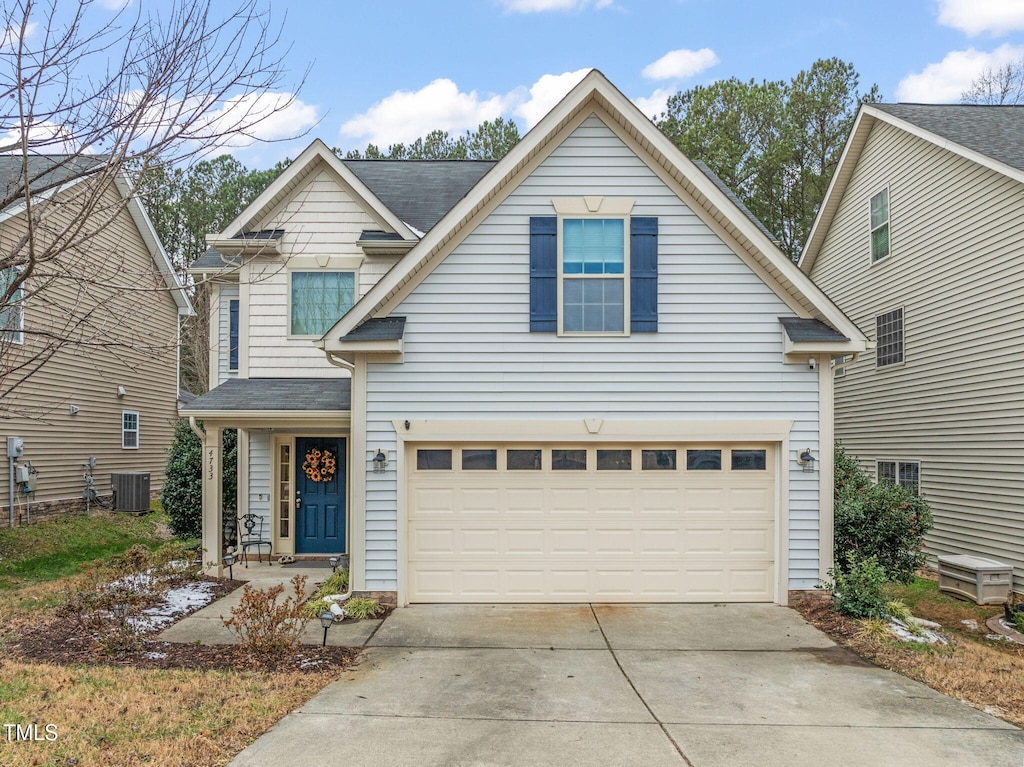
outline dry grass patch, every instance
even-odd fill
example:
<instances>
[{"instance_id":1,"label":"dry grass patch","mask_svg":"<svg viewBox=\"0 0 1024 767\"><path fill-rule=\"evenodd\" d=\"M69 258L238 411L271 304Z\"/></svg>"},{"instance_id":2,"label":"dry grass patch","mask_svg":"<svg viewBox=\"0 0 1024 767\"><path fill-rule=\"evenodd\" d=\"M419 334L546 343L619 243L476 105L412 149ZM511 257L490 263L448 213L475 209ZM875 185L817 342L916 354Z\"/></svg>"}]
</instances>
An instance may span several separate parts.
<instances>
[{"instance_id":1,"label":"dry grass patch","mask_svg":"<svg viewBox=\"0 0 1024 767\"><path fill-rule=\"evenodd\" d=\"M906 643L871 629L870 622L853 620L835 612L826 593L803 594L793 599L792 604L806 619L840 643L874 664L917 680L942 693L961 700L1019 726L1024 726L1024 686L1019 682L1024 676L1024 646L986 639L985 618L999 611L994 608L982 608L939 593L934 583L920 578L912 586L895 589L898 597L908 605L915 616L941 623L949 644L944 646L932 646L921 643ZM975 620L980 628L972 630L962 624L961 620Z\"/></svg>"},{"instance_id":2,"label":"dry grass patch","mask_svg":"<svg viewBox=\"0 0 1024 767\"><path fill-rule=\"evenodd\" d=\"M57 726L56 741L0 743L0 761L7 767L26 767L43 764L115 766L140 765L177 765L181 767L203 767L226 764L240 750L333 679L335 675L303 672L228 672L177 670L142 670L101 666L67 667L48 664L7 661L0 665L0 722L20 724L38 723L40 734L47 723Z\"/></svg>"}]
</instances>

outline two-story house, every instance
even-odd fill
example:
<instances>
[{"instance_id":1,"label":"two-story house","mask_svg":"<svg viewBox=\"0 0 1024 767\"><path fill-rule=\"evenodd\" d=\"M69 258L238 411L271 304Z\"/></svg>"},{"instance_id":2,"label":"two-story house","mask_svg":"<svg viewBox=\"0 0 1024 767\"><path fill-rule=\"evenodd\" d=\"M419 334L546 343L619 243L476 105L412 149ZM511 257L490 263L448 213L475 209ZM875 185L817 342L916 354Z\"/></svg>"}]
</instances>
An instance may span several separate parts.
<instances>
[{"instance_id":1,"label":"two-story house","mask_svg":"<svg viewBox=\"0 0 1024 767\"><path fill-rule=\"evenodd\" d=\"M1024 108L1010 106L863 104L799 266L840 305L876 345L873 352L836 363L836 436L879 479L899 483L925 495L936 521L926 541L929 554L981 554L1013 565L1017 590L1024 587L1024 326L1021 313L1024 302Z\"/></svg>"},{"instance_id":2,"label":"two-story house","mask_svg":"<svg viewBox=\"0 0 1024 767\"><path fill-rule=\"evenodd\" d=\"M195 269L221 280L214 313L211 365L222 383L181 410L205 428L204 546L207 566L217 569L222 548L219 469L221 429L240 428L239 513L257 512L269 519L275 555L348 554L354 590L393 593L399 602L758 601L786 603L788 590L813 587L832 563L832 356L863 352L866 339L717 182L685 156L599 72L593 71L498 163L342 162L317 141L219 237Z\"/></svg>"},{"instance_id":3,"label":"two-story house","mask_svg":"<svg viewBox=\"0 0 1024 767\"><path fill-rule=\"evenodd\" d=\"M111 473L148 474L153 495L162 488L167 454L177 416L179 321L193 310L143 206L119 171L102 156L0 155L0 198L6 202L0 214L0 299L0 355L0 485L2 492L0 526L37 520L60 513L86 510L94 494L107 506L111 498ZM133 507L148 507L148 498L132 499Z\"/></svg>"}]
</instances>

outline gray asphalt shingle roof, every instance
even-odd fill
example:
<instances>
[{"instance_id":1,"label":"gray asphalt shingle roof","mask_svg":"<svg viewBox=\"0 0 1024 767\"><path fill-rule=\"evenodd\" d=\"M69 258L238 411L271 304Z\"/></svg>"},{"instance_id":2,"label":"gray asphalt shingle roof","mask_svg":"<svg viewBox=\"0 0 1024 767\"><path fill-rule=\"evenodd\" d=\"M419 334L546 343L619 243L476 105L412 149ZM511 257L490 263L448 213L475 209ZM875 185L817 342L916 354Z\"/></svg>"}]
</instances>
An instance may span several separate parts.
<instances>
[{"instance_id":1,"label":"gray asphalt shingle roof","mask_svg":"<svg viewBox=\"0 0 1024 767\"><path fill-rule=\"evenodd\" d=\"M233 266L237 266L241 264L241 258L239 255L229 256L224 256L218 251L210 247L198 258L193 263L190 268L194 270L218 270Z\"/></svg>"},{"instance_id":2,"label":"gray asphalt shingle roof","mask_svg":"<svg viewBox=\"0 0 1024 767\"><path fill-rule=\"evenodd\" d=\"M817 319L793 318L778 318L790 340L795 343L804 342L845 342L851 340Z\"/></svg>"},{"instance_id":3,"label":"gray asphalt shingle roof","mask_svg":"<svg viewBox=\"0 0 1024 767\"><path fill-rule=\"evenodd\" d=\"M996 106L955 104L940 105L900 103L896 104L875 104L871 106L930 132L1020 170L1024 170L1024 106L1000 105Z\"/></svg>"},{"instance_id":4,"label":"gray asphalt shingle roof","mask_svg":"<svg viewBox=\"0 0 1024 767\"><path fill-rule=\"evenodd\" d=\"M299 378L288 379L280 378L236 379L229 380L179 409L183 411L346 411L351 409L351 379Z\"/></svg>"},{"instance_id":5,"label":"gray asphalt shingle roof","mask_svg":"<svg viewBox=\"0 0 1024 767\"><path fill-rule=\"evenodd\" d=\"M7 199L22 192L24 179L22 175L27 166L30 190L39 193L85 174L104 165L106 161L105 156L39 155L29 156L26 163L20 155L0 155L0 199Z\"/></svg>"},{"instance_id":6,"label":"gray asphalt shingle roof","mask_svg":"<svg viewBox=\"0 0 1024 767\"><path fill-rule=\"evenodd\" d=\"M425 234L494 166L495 161L471 160L344 160L345 165L400 219Z\"/></svg>"},{"instance_id":7,"label":"gray asphalt shingle roof","mask_svg":"<svg viewBox=\"0 0 1024 767\"><path fill-rule=\"evenodd\" d=\"M372 318L367 320L361 325L344 336L342 340L353 341L398 340L403 337L406 317L388 317L386 318Z\"/></svg>"}]
</instances>

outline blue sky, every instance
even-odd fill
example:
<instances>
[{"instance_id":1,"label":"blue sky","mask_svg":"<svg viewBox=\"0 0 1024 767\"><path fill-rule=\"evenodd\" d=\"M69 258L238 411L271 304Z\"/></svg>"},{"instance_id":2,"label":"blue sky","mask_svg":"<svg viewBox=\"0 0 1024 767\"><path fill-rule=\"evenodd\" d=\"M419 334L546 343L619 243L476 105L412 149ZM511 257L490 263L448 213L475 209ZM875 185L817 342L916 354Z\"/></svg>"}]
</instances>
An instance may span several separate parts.
<instances>
[{"instance_id":1,"label":"blue sky","mask_svg":"<svg viewBox=\"0 0 1024 767\"><path fill-rule=\"evenodd\" d=\"M953 102L981 69L1024 57L1024 0L503 0L264 0L283 27L283 39L293 46L286 59L293 86L308 64L311 71L290 110L266 122L261 135L276 140L300 130L310 131L301 140L234 148L237 157L251 167L265 167L285 156L295 156L314 136L346 149L408 141L436 127L458 134L496 116L513 117L524 133L591 67L597 68L650 115L658 113L669 93L724 78L788 79L819 58L837 56L856 65L864 89L877 82L886 101ZM237 5L236 0L214 0L214 9ZM99 0L102 5L119 6L126 0ZM160 0L130 0L154 8Z\"/></svg>"}]
</instances>

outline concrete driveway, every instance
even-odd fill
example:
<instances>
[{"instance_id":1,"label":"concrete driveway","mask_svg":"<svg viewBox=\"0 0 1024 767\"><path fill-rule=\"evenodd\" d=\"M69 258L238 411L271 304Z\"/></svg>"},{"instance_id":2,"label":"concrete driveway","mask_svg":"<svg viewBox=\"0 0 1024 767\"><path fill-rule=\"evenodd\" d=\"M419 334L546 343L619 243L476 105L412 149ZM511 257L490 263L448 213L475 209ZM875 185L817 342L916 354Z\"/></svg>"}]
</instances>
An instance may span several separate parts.
<instances>
[{"instance_id":1,"label":"concrete driveway","mask_svg":"<svg viewBox=\"0 0 1024 767\"><path fill-rule=\"evenodd\" d=\"M1024 765L1024 731L899 675L876 668L836 645L789 609L771 605L517 606L417 606L396 611L371 638L362 661L234 759L234 767L301 765L310 767L495 766L705 767L842 765L846 767L976 765Z\"/></svg>"}]
</instances>

